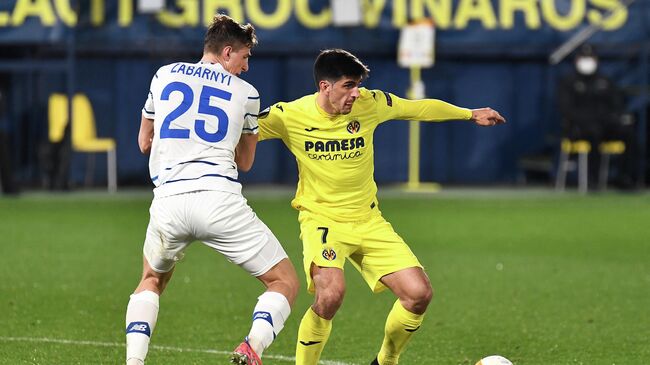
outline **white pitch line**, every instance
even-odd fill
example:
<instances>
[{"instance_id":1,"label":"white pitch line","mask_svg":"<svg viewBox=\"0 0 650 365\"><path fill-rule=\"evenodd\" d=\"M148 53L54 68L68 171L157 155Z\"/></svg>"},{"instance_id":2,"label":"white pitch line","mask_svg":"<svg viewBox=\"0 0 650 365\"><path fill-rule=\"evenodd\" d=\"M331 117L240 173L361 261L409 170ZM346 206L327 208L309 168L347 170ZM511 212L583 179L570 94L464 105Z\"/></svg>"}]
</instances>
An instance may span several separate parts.
<instances>
[{"instance_id":1,"label":"white pitch line","mask_svg":"<svg viewBox=\"0 0 650 365\"><path fill-rule=\"evenodd\" d=\"M79 345L103 347L125 347L124 343L91 341L71 340L67 339L45 338L21 337L0 337L0 341L9 342L23 342L46 343L50 343L70 345ZM232 352L228 351L207 349L200 349L184 348L169 346L151 345L150 348L163 351L184 352L206 353L224 355L228 355ZM266 355L265 358L277 360L291 363L295 362L295 357L284 356L280 355ZM356 364L337 361L321 360L320 363L324 365L356 365Z\"/></svg>"}]
</instances>

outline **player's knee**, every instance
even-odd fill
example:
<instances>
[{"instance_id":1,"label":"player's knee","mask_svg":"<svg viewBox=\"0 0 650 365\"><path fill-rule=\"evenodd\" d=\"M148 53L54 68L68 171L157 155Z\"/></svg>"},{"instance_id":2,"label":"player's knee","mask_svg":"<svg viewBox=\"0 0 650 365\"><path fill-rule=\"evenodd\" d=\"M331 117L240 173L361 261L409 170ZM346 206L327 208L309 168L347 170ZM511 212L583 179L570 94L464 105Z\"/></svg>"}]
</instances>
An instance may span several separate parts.
<instances>
[{"instance_id":1,"label":"player's knee","mask_svg":"<svg viewBox=\"0 0 650 365\"><path fill-rule=\"evenodd\" d=\"M430 285L426 285L422 284L415 287L410 290L405 298L400 298L402 302L406 309L414 313L421 314L425 312L433 297L433 290Z\"/></svg>"},{"instance_id":2,"label":"player's knee","mask_svg":"<svg viewBox=\"0 0 650 365\"><path fill-rule=\"evenodd\" d=\"M430 285L426 285L423 289L419 296L420 298L419 302L426 307L432 301L433 297L433 289Z\"/></svg>"},{"instance_id":3,"label":"player's knee","mask_svg":"<svg viewBox=\"0 0 650 365\"><path fill-rule=\"evenodd\" d=\"M333 317L336 312L342 304L345 294L345 286L340 286L333 285L329 287L316 292L316 302L318 307L322 308L324 314L328 317Z\"/></svg>"}]
</instances>

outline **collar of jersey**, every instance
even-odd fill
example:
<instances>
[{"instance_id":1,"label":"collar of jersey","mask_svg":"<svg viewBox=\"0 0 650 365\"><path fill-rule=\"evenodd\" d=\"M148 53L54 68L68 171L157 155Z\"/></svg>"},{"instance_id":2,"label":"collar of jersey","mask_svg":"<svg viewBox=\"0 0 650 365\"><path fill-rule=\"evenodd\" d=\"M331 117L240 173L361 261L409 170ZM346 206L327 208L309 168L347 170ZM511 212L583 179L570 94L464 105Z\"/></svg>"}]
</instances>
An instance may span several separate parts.
<instances>
[{"instance_id":1,"label":"collar of jersey","mask_svg":"<svg viewBox=\"0 0 650 365\"><path fill-rule=\"evenodd\" d=\"M218 62L212 63L214 62L208 62L200 60L200 61L197 62L197 64L206 65L210 65L221 68L222 69L225 71L226 71L224 67L219 63Z\"/></svg>"},{"instance_id":2,"label":"collar of jersey","mask_svg":"<svg viewBox=\"0 0 650 365\"><path fill-rule=\"evenodd\" d=\"M323 110L320 106L317 101L317 97L318 93L316 93L315 96L314 100L314 104L317 110L321 116L329 120L333 121L337 121L341 119L341 118L345 116L343 114L333 115L330 114Z\"/></svg>"}]
</instances>

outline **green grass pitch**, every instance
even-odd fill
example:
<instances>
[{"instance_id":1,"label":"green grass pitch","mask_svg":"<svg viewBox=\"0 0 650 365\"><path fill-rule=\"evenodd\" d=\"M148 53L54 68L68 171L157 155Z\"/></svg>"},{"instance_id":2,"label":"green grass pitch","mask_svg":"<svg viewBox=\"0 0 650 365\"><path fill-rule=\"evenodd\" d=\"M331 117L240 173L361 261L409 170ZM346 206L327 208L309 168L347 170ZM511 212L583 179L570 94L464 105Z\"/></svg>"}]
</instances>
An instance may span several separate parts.
<instances>
[{"instance_id":1,"label":"green grass pitch","mask_svg":"<svg viewBox=\"0 0 650 365\"><path fill-rule=\"evenodd\" d=\"M472 192L411 197L396 194L379 198L382 212L413 249L427 269L436 294L421 328L400 360L401 364L473 364L485 355L502 354L517 364L650 364L650 195L556 195L551 193L477 195ZM119 364L124 361L124 314L129 295L141 276L141 247L148 218L150 194L116 194L27 195L19 198L0 198L0 364ZM226 353L233 349L247 332L256 297L263 287L240 269L200 244L192 244L162 299L147 364L227 364ZM348 291L323 355L324 364L368 364L375 356L383 335L384 318L394 301L391 293L373 295L350 264L346 268ZM288 196L266 197L260 192L249 199L258 214L282 241L303 280L303 286L294 311L280 336L265 354L265 364L292 364L298 322L313 298L305 292L296 214L290 207Z\"/></svg>"}]
</instances>

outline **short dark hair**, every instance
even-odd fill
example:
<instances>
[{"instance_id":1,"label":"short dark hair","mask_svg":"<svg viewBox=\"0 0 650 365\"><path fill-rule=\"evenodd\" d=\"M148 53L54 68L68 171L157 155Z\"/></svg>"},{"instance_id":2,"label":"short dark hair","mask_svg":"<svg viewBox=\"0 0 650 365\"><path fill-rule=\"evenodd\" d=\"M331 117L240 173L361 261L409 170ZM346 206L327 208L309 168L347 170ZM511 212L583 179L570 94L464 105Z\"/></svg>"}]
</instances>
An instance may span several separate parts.
<instances>
[{"instance_id":1,"label":"short dark hair","mask_svg":"<svg viewBox=\"0 0 650 365\"><path fill-rule=\"evenodd\" d=\"M314 77L317 89L321 80L336 81L343 77L351 77L364 79L368 77L370 69L365 65L355 56L349 52L342 49L328 49L320 52L314 63Z\"/></svg>"},{"instance_id":2,"label":"short dark hair","mask_svg":"<svg viewBox=\"0 0 650 365\"><path fill-rule=\"evenodd\" d=\"M227 15L223 14L217 14L208 28L205 35L204 42L204 52L208 52L218 54L227 46L231 46L235 49L239 49L243 46L251 48L258 44L254 26L249 23L244 25L240 24Z\"/></svg>"}]
</instances>

